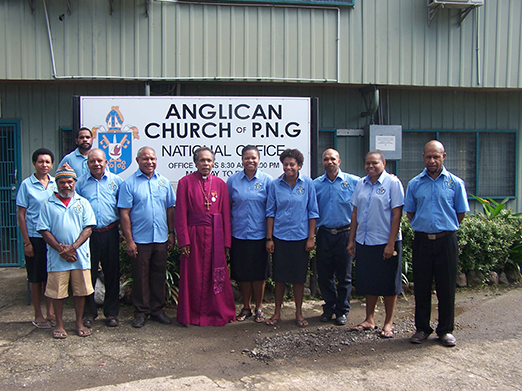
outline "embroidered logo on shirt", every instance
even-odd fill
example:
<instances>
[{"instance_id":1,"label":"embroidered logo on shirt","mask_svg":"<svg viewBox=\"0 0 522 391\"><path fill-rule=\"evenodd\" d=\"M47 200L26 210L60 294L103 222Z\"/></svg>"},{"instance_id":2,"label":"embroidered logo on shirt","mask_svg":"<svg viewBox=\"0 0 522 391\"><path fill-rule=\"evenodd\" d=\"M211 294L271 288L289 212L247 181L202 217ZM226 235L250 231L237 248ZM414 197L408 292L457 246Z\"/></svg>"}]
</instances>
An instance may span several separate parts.
<instances>
[{"instance_id":1,"label":"embroidered logo on shirt","mask_svg":"<svg viewBox=\"0 0 522 391\"><path fill-rule=\"evenodd\" d=\"M51 190L54 192L58 191L57 190L57 188L55 184L53 182L51 185Z\"/></svg>"},{"instance_id":2,"label":"embroidered logo on shirt","mask_svg":"<svg viewBox=\"0 0 522 391\"><path fill-rule=\"evenodd\" d=\"M83 206L79 203L78 203L73 207L73 211L74 210L76 214L81 214L83 210Z\"/></svg>"},{"instance_id":3,"label":"embroidered logo on shirt","mask_svg":"<svg viewBox=\"0 0 522 391\"><path fill-rule=\"evenodd\" d=\"M165 181L161 178L158 181L158 186L162 187L166 187Z\"/></svg>"},{"instance_id":4,"label":"embroidered logo on shirt","mask_svg":"<svg viewBox=\"0 0 522 391\"><path fill-rule=\"evenodd\" d=\"M386 189L383 187L378 188L376 189L376 193L379 195L384 195L386 193Z\"/></svg>"},{"instance_id":5,"label":"embroidered logo on shirt","mask_svg":"<svg viewBox=\"0 0 522 391\"><path fill-rule=\"evenodd\" d=\"M449 189L453 189L454 187L454 181L451 179L446 179L448 180L444 181L444 186Z\"/></svg>"},{"instance_id":6,"label":"embroidered logo on shirt","mask_svg":"<svg viewBox=\"0 0 522 391\"><path fill-rule=\"evenodd\" d=\"M217 200L218 194L217 196L217 191L213 190L210 192L211 196L211 200L212 202L216 202Z\"/></svg>"},{"instance_id":7,"label":"embroidered logo on shirt","mask_svg":"<svg viewBox=\"0 0 522 391\"><path fill-rule=\"evenodd\" d=\"M297 194L302 195L304 195L305 191L305 189L301 186L300 185L298 189L297 187L296 193L297 191Z\"/></svg>"},{"instance_id":8,"label":"embroidered logo on shirt","mask_svg":"<svg viewBox=\"0 0 522 391\"><path fill-rule=\"evenodd\" d=\"M346 181L343 181L341 184L341 188L344 190L350 190L351 188L350 184Z\"/></svg>"},{"instance_id":9,"label":"embroidered logo on shirt","mask_svg":"<svg viewBox=\"0 0 522 391\"><path fill-rule=\"evenodd\" d=\"M115 191L117 188L117 184L116 186L115 182L111 182L108 186L109 190L111 191Z\"/></svg>"},{"instance_id":10,"label":"embroidered logo on shirt","mask_svg":"<svg viewBox=\"0 0 522 391\"><path fill-rule=\"evenodd\" d=\"M254 190L259 191L261 191L263 189L263 185L262 184L258 182L258 184L257 182L254 186Z\"/></svg>"}]
</instances>

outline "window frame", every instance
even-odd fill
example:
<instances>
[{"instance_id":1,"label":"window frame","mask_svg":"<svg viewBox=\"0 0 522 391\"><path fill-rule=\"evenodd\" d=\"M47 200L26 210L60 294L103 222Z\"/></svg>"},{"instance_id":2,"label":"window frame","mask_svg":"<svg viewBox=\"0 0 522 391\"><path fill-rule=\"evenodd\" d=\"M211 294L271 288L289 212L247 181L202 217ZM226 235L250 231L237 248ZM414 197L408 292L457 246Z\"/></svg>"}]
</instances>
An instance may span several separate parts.
<instances>
[{"instance_id":1,"label":"window frame","mask_svg":"<svg viewBox=\"0 0 522 391\"><path fill-rule=\"evenodd\" d=\"M480 161L480 134L487 133L489 134L494 133L515 134L515 145L518 146L519 140L518 130L496 130L478 129L480 130L472 129L460 129L456 130L448 129L403 129L403 133L434 133L436 136L436 140L440 140L440 133L475 133L475 142L477 146L475 160L476 158L475 171L475 188L478 194L479 187ZM516 148L515 159L515 176L514 195L498 196L491 196L475 194L477 196L483 198L488 198L496 200L501 200L508 199L513 200L518 198L518 158L519 160L518 152L518 148ZM396 173L398 173L399 167L403 159L397 161ZM474 199L469 193L468 199L472 200Z\"/></svg>"}]
</instances>

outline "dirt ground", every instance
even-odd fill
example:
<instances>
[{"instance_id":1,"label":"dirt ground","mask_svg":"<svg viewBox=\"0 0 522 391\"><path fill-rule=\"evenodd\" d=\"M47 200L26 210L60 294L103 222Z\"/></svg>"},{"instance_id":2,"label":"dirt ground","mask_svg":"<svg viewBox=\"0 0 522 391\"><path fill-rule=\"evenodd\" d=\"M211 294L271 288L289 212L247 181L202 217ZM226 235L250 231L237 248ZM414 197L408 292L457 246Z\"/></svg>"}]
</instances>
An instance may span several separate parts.
<instances>
[{"instance_id":1,"label":"dirt ground","mask_svg":"<svg viewBox=\"0 0 522 391\"><path fill-rule=\"evenodd\" d=\"M440 346L433 337L424 345L413 345L407 340L413 331L413 297L400 297L395 320L395 338L383 341L375 332L353 332L349 328L364 319L364 302L354 299L347 326L321 323L319 319L322 310L320 301L305 302L304 313L311 325L303 329L295 325L293 303L285 303L282 321L276 327L257 324L250 319L230 324L222 328L172 325L163 325L150 321L141 329L131 328L132 308L124 307L120 313L121 327L107 328L102 319L95 320L92 337L81 338L74 335L74 309L69 305L65 310L66 326L69 336L66 340L53 340L50 330L35 329L30 322L33 318L32 308L25 303L25 269L0 269L0 390L76 390L97 387L101 390L154 389L248 389L317 390L334 387L358 390L379 389L401 390L418 389L448 390L483 389L522 390L522 310L521 306L522 288L514 286L462 291L458 294L456 328L457 346L451 349ZM383 304L378 303L377 324L382 325L384 314ZM266 304L265 313L269 316L274 305ZM167 315L175 317L175 310L168 309Z\"/></svg>"}]
</instances>

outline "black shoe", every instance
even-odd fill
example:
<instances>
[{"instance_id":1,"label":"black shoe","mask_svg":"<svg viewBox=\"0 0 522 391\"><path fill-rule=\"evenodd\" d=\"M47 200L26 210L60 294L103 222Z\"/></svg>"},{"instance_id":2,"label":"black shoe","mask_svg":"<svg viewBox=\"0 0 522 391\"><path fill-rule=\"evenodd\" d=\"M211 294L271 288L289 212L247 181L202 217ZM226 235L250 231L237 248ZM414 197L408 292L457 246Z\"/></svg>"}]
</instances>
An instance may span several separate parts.
<instances>
[{"instance_id":1,"label":"black shoe","mask_svg":"<svg viewBox=\"0 0 522 391\"><path fill-rule=\"evenodd\" d=\"M333 313L323 312L323 313L320 318L320 321L323 322L327 322L331 320L333 315Z\"/></svg>"},{"instance_id":2,"label":"black shoe","mask_svg":"<svg viewBox=\"0 0 522 391\"><path fill-rule=\"evenodd\" d=\"M92 328L94 319L93 318L92 316L85 316L82 320L84 326L88 328Z\"/></svg>"},{"instance_id":3,"label":"black shoe","mask_svg":"<svg viewBox=\"0 0 522 391\"><path fill-rule=\"evenodd\" d=\"M456 339L451 333L447 333L439 336L439 341L443 346L450 347L454 347L456 344Z\"/></svg>"},{"instance_id":4,"label":"black shoe","mask_svg":"<svg viewBox=\"0 0 522 391\"><path fill-rule=\"evenodd\" d=\"M166 315L165 314L162 314L158 315L151 315L151 320L155 321L162 324L171 324L172 322L170 318Z\"/></svg>"},{"instance_id":5,"label":"black shoe","mask_svg":"<svg viewBox=\"0 0 522 391\"><path fill-rule=\"evenodd\" d=\"M348 320L347 321L347 316L344 314L336 316L336 320L335 321L336 325L340 325L341 326L346 325Z\"/></svg>"},{"instance_id":6,"label":"black shoe","mask_svg":"<svg viewBox=\"0 0 522 391\"><path fill-rule=\"evenodd\" d=\"M416 344L421 344L425 342L428 338L430 334L423 331L418 331L410 338L410 342Z\"/></svg>"},{"instance_id":7,"label":"black shoe","mask_svg":"<svg viewBox=\"0 0 522 391\"><path fill-rule=\"evenodd\" d=\"M106 321L106 325L109 327L115 327L119 326L119 322L118 318L113 316L108 316L110 317L107 317L105 321Z\"/></svg>"},{"instance_id":8,"label":"black shoe","mask_svg":"<svg viewBox=\"0 0 522 391\"><path fill-rule=\"evenodd\" d=\"M145 324L146 320L145 317L136 317L133 321L131 325L135 328L142 328Z\"/></svg>"}]
</instances>

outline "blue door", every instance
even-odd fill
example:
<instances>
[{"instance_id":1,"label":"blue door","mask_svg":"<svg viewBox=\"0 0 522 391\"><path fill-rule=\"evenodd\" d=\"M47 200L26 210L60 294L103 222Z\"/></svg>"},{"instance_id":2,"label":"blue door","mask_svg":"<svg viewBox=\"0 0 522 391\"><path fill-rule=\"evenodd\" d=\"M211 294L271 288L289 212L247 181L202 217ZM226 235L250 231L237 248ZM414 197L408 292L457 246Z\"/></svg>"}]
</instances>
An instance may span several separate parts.
<instances>
[{"instance_id":1,"label":"blue door","mask_svg":"<svg viewBox=\"0 0 522 391\"><path fill-rule=\"evenodd\" d=\"M23 266L23 249L22 242L17 223L17 209L15 201L17 192L19 185L19 178L21 174L20 122L16 120L4 120L0 119L0 267L13 266Z\"/></svg>"}]
</instances>

